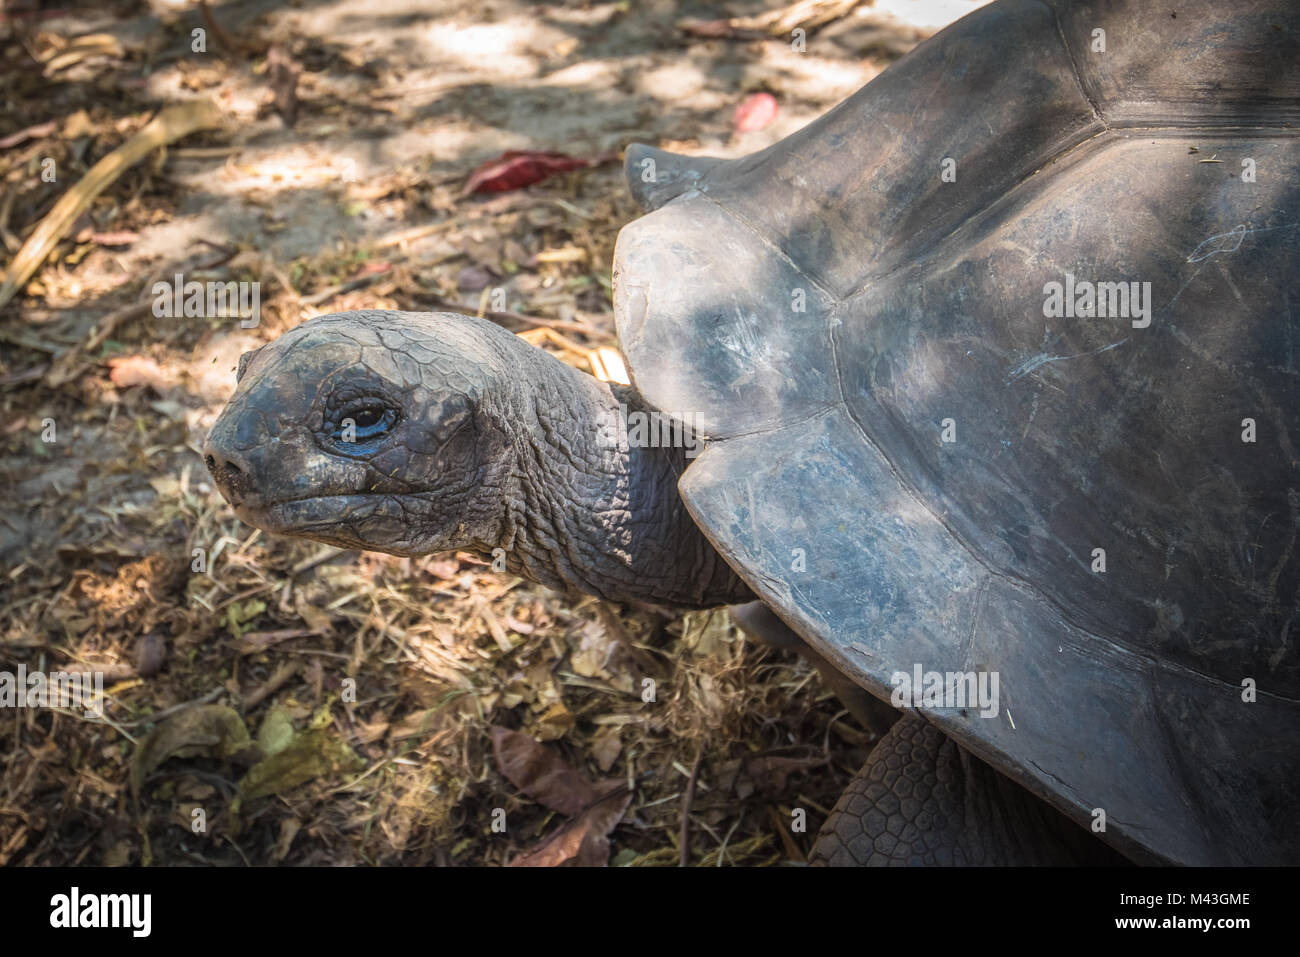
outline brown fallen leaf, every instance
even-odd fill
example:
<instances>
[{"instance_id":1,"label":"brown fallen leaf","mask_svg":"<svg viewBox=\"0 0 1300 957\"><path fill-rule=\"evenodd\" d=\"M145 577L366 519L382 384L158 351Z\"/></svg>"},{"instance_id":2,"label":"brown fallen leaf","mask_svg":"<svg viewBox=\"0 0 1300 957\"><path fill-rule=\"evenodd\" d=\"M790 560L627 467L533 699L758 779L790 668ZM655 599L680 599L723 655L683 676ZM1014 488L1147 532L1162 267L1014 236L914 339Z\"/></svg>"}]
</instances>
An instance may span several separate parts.
<instances>
[{"instance_id":1,"label":"brown fallen leaf","mask_svg":"<svg viewBox=\"0 0 1300 957\"><path fill-rule=\"evenodd\" d=\"M586 809L580 816L566 824L537 846L512 861L510 867L545 867L568 866L607 867L609 854L609 834L618 824L630 803L633 796L626 785L620 785Z\"/></svg>"},{"instance_id":2,"label":"brown fallen leaf","mask_svg":"<svg viewBox=\"0 0 1300 957\"><path fill-rule=\"evenodd\" d=\"M492 728L494 754L499 772L524 794L548 808L572 818L597 799L596 791L587 780L564 761L556 751L538 742L528 735L499 726Z\"/></svg>"},{"instance_id":3,"label":"brown fallen leaf","mask_svg":"<svg viewBox=\"0 0 1300 957\"><path fill-rule=\"evenodd\" d=\"M574 728L575 718L563 701L556 701L551 704L534 720L529 723L529 727L536 739L543 742L558 740Z\"/></svg>"},{"instance_id":4,"label":"brown fallen leaf","mask_svg":"<svg viewBox=\"0 0 1300 957\"><path fill-rule=\"evenodd\" d=\"M192 757L204 754L220 758L253 753L253 746L244 722L232 708L222 705L207 705L190 708L175 715L159 725L142 740L134 753L130 774L131 791L137 798L146 777L165 761L173 757Z\"/></svg>"}]
</instances>

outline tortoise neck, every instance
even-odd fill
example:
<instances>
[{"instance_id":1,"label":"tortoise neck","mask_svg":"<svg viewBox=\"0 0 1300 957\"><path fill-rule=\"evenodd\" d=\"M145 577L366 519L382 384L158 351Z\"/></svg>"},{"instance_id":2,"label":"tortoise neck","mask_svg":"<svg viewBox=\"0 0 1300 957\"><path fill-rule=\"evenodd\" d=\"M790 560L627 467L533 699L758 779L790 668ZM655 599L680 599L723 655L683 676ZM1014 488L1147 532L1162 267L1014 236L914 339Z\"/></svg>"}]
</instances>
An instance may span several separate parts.
<instances>
[{"instance_id":1,"label":"tortoise neck","mask_svg":"<svg viewBox=\"0 0 1300 957\"><path fill-rule=\"evenodd\" d=\"M635 390L598 381L521 342L532 356L512 363L503 380L509 384L496 422L515 436L516 453L499 544L509 571L558 590L572 590L615 601L642 601L697 609L748 600L753 595L695 525L677 492L677 480L688 463L686 445L647 447L624 427L629 413L649 414Z\"/></svg>"}]
</instances>

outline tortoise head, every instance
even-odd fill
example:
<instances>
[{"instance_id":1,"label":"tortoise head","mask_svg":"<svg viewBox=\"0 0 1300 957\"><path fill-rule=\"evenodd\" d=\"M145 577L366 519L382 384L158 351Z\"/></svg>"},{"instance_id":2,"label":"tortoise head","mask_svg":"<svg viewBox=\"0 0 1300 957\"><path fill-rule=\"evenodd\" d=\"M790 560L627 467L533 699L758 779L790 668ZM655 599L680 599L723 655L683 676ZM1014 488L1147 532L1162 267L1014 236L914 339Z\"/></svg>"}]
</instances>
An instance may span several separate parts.
<instances>
[{"instance_id":1,"label":"tortoise head","mask_svg":"<svg viewBox=\"0 0 1300 957\"><path fill-rule=\"evenodd\" d=\"M695 526L675 490L686 453L679 447L625 447L613 438L618 415L637 400L634 390L599 382L486 320L454 315L374 311L337 314L313 319L240 359L236 391L208 434L203 453L217 486L242 520L268 532L405 556L461 549L504 559L505 569L552 588L577 591L617 600L645 600L688 607L709 607L753 596Z\"/></svg>"},{"instance_id":2,"label":"tortoise head","mask_svg":"<svg viewBox=\"0 0 1300 957\"><path fill-rule=\"evenodd\" d=\"M403 555L476 547L496 541L504 509L502 489L511 458L511 445L489 408L501 383L502 355L488 324L449 314L357 312L318 317L240 358L236 391L209 433L202 453L218 488L243 521L269 532Z\"/></svg>"}]
</instances>

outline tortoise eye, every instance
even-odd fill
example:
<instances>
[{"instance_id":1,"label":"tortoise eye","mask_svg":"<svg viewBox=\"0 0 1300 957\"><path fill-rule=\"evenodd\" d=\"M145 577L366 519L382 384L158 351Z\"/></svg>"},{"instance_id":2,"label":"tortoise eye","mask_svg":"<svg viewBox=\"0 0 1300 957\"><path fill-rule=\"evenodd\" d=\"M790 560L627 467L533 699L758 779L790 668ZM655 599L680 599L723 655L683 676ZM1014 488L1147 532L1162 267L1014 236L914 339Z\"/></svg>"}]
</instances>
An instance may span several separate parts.
<instances>
[{"instance_id":1,"label":"tortoise eye","mask_svg":"<svg viewBox=\"0 0 1300 957\"><path fill-rule=\"evenodd\" d=\"M330 431L330 438L345 450L360 452L368 451L368 447L388 434L398 420L398 411L374 398L362 399L343 407Z\"/></svg>"},{"instance_id":2,"label":"tortoise eye","mask_svg":"<svg viewBox=\"0 0 1300 957\"><path fill-rule=\"evenodd\" d=\"M340 416L332 434L333 441L350 445L361 446L380 438L392 429L397 420L396 409L373 400L369 400L347 409Z\"/></svg>"},{"instance_id":3,"label":"tortoise eye","mask_svg":"<svg viewBox=\"0 0 1300 957\"><path fill-rule=\"evenodd\" d=\"M384 413L384 409L377 407L367 407L356 413L354 417L357 429L370 429L378 425L382 421Z\"/></svg>"}]
</instances>

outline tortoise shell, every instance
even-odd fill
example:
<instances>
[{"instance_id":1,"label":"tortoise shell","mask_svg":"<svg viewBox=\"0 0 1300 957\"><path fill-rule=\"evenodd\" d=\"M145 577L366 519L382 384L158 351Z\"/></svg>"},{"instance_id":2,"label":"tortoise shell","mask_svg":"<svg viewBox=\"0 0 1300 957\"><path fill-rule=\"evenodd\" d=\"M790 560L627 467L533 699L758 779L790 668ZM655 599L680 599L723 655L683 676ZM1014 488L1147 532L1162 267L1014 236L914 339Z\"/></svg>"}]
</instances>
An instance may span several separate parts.
<instances>
[{"instance_id":1,"label":"tortoise shell","mask_svg":"<svg viewBox=\"0 0 1300 957\"><path fill-rule=\"evenodd\" d=\"M927 714L944 732L1078 821L1137 859L1191 863L1300 862L1300 664L1295 635L1300 603L1300 427L1300 288L1300 8L1291 0L1242 3L1000 0L934 36L824 117L764 151L734 161L694 161L635 146L626 158L632 188L653 211L623 229L616 249L614 310L635 385L655 408L692 420L709 439L678 485L697 524L757 593L813 646L863 687L888 700L902 672L997 672L999 713L939 706Z\"/></svg>"}]
</instances>

